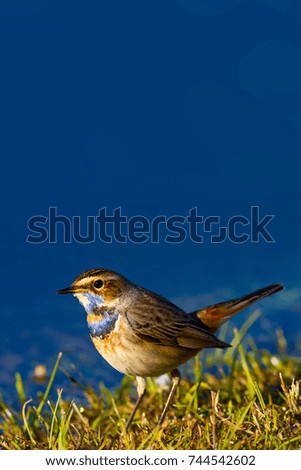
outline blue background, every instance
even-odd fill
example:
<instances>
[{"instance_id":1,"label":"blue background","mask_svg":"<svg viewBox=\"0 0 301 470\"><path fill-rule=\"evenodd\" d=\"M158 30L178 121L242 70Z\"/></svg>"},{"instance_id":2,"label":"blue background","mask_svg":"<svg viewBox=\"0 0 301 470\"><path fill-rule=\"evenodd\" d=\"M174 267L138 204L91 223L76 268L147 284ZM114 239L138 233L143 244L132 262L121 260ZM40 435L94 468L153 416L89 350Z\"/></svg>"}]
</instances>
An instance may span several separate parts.
<instances>
[{"instance_id":1,"label":"blue background","mask_svg":"<svg viewBox=\"0 0 301 470\"><path fill-rule=\"evenodd\" d=\"M301 265L300 247L301 65L301 3L296 0L229 0L92 1L0 0L1 79L1 274L0 387L9 395L17 369L22 372L28 391L32 390L30 375L35 364L44 363L51 368L59 350L63 350L66 366L93 383L103 379L109 385L117 384L121 377L100 358L89 339L83 310L74 299L55 296L56 290L66 286L83 270L93 267L106 267L119 271L132 280L162 294L188 309L223 300L275 282L284 282L285 292L262 302L263 315L252 330L258 344L276 348L275 328L283 328L290 353L299 352L301 299L300 275ZM202 216L219 215L224 222L236 213L249 217L251 205L259 205L261 214L276 215L268 228L277 242L200 244L187 240L181 244L119 243L64 244L61 231L57 243L28 244L27 220L34 215L48 215L49 206L57 207L59 213L70 217L95 215L102 206L109 212L120 206L125 216L143 215L151 219L160 214L187 216L189 208L196 207ZM251 313L250 309L230 326L239 324Z\"/></svg>"}]
</instances>

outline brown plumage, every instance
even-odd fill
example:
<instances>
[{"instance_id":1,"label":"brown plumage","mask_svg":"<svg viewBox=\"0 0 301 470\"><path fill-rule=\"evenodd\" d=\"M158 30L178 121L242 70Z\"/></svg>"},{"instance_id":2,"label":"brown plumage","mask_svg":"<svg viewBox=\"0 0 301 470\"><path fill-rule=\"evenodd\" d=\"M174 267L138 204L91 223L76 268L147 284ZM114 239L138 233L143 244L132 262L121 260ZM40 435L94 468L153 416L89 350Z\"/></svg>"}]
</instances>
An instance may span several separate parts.
<instances>
[{"instance_id":1,"label":"brown plumage","mask_svg":"<svg viewBox=\"0 0 301 470\"><path fill-rule=\"evenodd\" d=\"M273 284L255 291L251 293L235 299L215 304L195 311L190 314L195 318L198 318L208 328L211 333L215 333L222 325L235 315L252 304L266 297L283 289L282 284Z\"/></svg>"},{"instance_id":2,"label":"brown plumage","mask_svg":"<svg viewBox=\"0 0 301 470\"><path fill-rule=\"evenodd\" d=\"M171 399L180 381L180 374L178 367L204 348L226 348L230 346L213 335L219 327L237 313L253 303L282 289L283 285L275 284L236 299L212 305L193 312L187 313L165 298L133 283L118 273L104 269L94 268L79 275L70 286L57 292L61 294L71 293L82 303L87 313L88 326L91 338L97 350L110 364L122 373L136 376L138 395L138 399L126 426L128 428L144 396L146 387L145 376L158 376L170 371L173 381L173 385L164 409L159 420L159 424L163 422Z\"/></svg>"}]
</instances>

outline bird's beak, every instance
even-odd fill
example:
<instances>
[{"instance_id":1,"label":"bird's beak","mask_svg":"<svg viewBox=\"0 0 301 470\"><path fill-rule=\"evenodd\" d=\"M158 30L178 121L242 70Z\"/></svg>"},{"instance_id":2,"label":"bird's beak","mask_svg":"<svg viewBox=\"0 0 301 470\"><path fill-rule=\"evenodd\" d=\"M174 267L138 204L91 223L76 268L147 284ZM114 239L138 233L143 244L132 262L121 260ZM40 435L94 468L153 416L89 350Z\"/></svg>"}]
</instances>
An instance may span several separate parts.
<instances>
[{"instance_id":1,"label":"bird's beak","mask_svg":"<svg viewBox=\"0 0 301 470\"><path fill-rule=\"evenodd\" d=\"M57 290L57 294L73 294L81 292L82 292L86 289L84 289L80 287L71 286L66 288L65 288L58 291Z\"/></svg>"}]
</instances>

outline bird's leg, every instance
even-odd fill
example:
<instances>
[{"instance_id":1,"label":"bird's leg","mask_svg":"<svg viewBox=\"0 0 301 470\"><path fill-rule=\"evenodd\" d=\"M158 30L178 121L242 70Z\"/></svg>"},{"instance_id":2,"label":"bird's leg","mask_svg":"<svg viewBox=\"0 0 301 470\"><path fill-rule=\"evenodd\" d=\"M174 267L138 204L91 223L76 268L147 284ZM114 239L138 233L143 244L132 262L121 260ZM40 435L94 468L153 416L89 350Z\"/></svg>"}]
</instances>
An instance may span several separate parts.
<instances>
[{"instance_id":1,"label":"bird's leg","mask_svg":"<svg viewBox=\"0 0 301 470\"><path fill-rule=\"evenodd\" d=\"M179 384L181 379L181 375L179 370L174 368L171 372L172 380L173 384L168 397L162 413L159 420L158 425L159 427L163 422L164 420L170 404L172 398Z\"/></svg>"},{"instance_id":2,"label":"bird's leg","mask_svg":"<svg viewBox=\"0 0 301 470\"><path fill-rule=\"evenodd\" d=\"M138 398L137 400L134 407L132 412L126 424L125 430L127 432L130 425L135 415L138 408L139 408L140 404L142 401L145 394L146 388L146 382L144 378L139 376L136 377L137 385Z\"/></svg>"}]
</instances>

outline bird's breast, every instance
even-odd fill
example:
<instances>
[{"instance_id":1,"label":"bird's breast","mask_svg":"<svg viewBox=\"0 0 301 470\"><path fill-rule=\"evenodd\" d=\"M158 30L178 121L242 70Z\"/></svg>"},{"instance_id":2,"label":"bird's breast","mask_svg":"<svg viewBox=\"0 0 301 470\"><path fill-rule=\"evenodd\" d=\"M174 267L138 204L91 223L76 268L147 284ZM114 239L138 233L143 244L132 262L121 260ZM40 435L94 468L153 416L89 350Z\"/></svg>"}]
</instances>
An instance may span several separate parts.
<instances>
[{"instance_id":1,"label":"bird's breast","mask_svg":"<svg viewBox=\"0 0 301 470\"><path fill-rule=\"evenodd\" d=\"M98 338L104 340L111 335L115 328L118 317L118 313L112 313L104 312L101 314L88 314L87 319L88 327L91 338Z\"/></svg>"},{"instance_id":2,"label":"bird's breast","mask_svg":"<svg viewBox=\"0 0 301 470\"><path fill-rule=\"evenodd\" d=\"M105 327L105 318L102 324L100 319L90 318L89 314L88 319L90 334L93 343L97 350L110 365L120 372L128 375L141 376L158 376L170 371L197 353L198 350L181 348L162 346L146 342L140 339L132 332L128 322L126 322L123 316L117 315L117 319L107 319L108 324Z\"/></svg>"},{"instance_id":3,"label":"bird's breast","mask_svg":"<svg viewBox=\"0 0 301 470\"><path fill-rule=\"evenodd\" d=\"M91 339L98 352L117 370L122 373L128 373L128 355L137 357L137 353L135 349L135 344L138 340L133 339L130 331L129 331L126 323L120 315L116 314L111 315L107 314L101 317L91 314L88 317L88 326Z\"/></svg>"}]
</instances>

